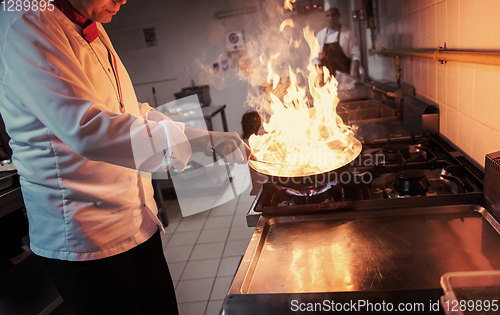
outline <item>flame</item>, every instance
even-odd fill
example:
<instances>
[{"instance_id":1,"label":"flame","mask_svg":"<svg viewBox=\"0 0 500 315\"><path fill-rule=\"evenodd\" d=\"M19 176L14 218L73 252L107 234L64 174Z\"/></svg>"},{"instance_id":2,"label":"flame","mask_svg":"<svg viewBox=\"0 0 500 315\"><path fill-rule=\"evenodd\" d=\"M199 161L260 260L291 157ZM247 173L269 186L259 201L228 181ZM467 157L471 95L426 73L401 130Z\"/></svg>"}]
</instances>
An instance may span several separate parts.
<instances>
[{"instance_id":1,"label":"flame","mask_svg":"<svg viewBox=\"0 0 500 315\"><path fill-rule=\"evenodd\" d=\"M293 7L292 3L295 3L295 0L285 0L284 4L284 8L293 11Z\"/></svg>"},{"instance_id":2,"label":"flame","mask_svg":"<svg viewBox=\"0 0 500 315\"><path fill-rule=\"evenodd\" d=\"M309 96L306 92L306 88L299 86L296 73L288 66L288 79L282 78L273 70L273 62L278 58L279 54L273 55L269 60L267 67L268 72L267 79L268 85L272 84L272 91L270 95L270 119L262 124L266 133L262 135L252 135L249 139L249 144L258 160L282 163L287 165L268 164L249 161L252 167L262 173L278 176L285 176L289 177L315 175L339 168L349 163L357 157L361 151L361 144L355 137L350 127L346 126L336 112L336 108L339 101L337 97L337 82L334 77L330 75L326 67L322 69L312 63L315 57L319 56L320 46L312 30L307 27L302 31L311 51L308 68L309 74L307 79ZM279 87L286 82L290 83L283 96L277 95ZM287 25L293 26L292 20L286 20L281 24L280 31ZM285 7L290 3L285 0Z\"/></svg>"},{"instance_id":3,"label":"flame","mask_svg":"<svg viewBox=\"0 0 500 315\"><path fill-rule=\"evenodd\" d=\"M284 32L283 31L286 26L289 26L293 28L294 27L294 23L292 19L288 19L284 21L283 21L280 26L280 32Z\"/></svg>"}]
</instances>

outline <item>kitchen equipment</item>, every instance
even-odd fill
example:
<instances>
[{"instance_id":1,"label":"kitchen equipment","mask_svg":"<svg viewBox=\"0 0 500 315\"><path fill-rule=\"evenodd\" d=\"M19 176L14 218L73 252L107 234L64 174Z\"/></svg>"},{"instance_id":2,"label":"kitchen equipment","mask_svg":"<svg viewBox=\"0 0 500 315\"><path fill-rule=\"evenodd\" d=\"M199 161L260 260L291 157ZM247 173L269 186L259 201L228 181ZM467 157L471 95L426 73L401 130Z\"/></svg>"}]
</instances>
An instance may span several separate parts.
<instances>
[{"instance_id":1,"label":"kitchen equipment","mask_svg":"<svg viewBox=\"0 0 500 315\"><path fill-rule=\"evenodd\" d=\"M259 167L258 164L251 160L249 160L249 165L257 172L261 175L267 178L269 182L284 187L286 187L298 190L321 187L333 181L337 181L341 175L348 167L350 162L356 159L361 151L362 146L359 140L355 139L355 142L352 147L354 152L352 159L343 165L335 167L325 172L308 175L300 175L286 176L287 167L294 164L284 165L283 163L281 168L272 171L274 172L272 173Z\"/></svg>"},{"instance_id":2,"label":"kitchen equipment","mask_svg":"<svg viewBox=\"0 0 500 315\"><path fill-rule=\"evenodd\" d=\"M493 271L476 271L450 272L443 275L440 282L445 294L441 298L441 304L444 310L447 315L462 315L470 313L477 314L477 313L485 315L492 314L498 314L500 311L499 301L500 297L500 271L497 270ZM473 305L472 303L467 301L473 301Z\"/></svg>"},{"instance_id":3,"label":"kitchen equipment","mask_svg":"<svg viewBox=\"0 0 500 315\"><path fill-rule=\"evenodd\" d=\"M404 102L404 119L407 123L417 134L428 133L439 133L439 120L438 109L437 105L429 104L418 99L410 95L405 97Z\"/></svg>"},{"instance_id":4,"label":"kitchen equipment","mask_svg":"<svg viewBox=\"0 0 500 315\"><path fill-rule=\"evenodd\" d=\"M260 160L251 160L251 163L261 163L277 165L283 165L290 166L293 164L286 163L276 162Z\"/></svg>"},{"instance_id":5,"label":"kitchen equipment","mask_svg":"<svg viewBox=\"0 0 500 315\"><path fill-rule=\"evenodd\" d=\"M19 182L19 176L16 171L0 171L0 218L3 216L24 206L21 190Z\"/></svg>"},{"instance_id":6,"label":"kitchen equipment","mask_svg":"<svg viewBox=\"0 0 500 315\"><path fill-rule=\"evenodd\" d=\"M500 176L488 175L490 186L485 188L485 173L460 152L437 134L414 135L400 136L399 125L385 125L387 133L381 140L363 140L363 151L344 172L351 174L350 180L329 184L327 188L300 195L269 182L264 183L247 215L247 224L256 228L225 301L224 309L227 314L293 314L293 303L321 303L332 300L340 305L352 301L367 301L375 305L390 304L395 307L402 302L425 307L420 313L443 314L439 301L443 293L439 280L444 273L460 271L481 271L500 269L500 253L497 249L500 239L500 225L491 205L498 204L498 186L491 186ZM486 173L500 169L496 162L490 162L492 168L486 167ZM374 309L360 308L358 313L373 314ZM490 154L491 161L500 155ZM485 195L482 190L497 192Z\"/></svg>"},{"instance_id":7,"label":"kitchen equipment","mask_svg":"<svg viewBox=\"0 0 500 315\"><path fill-rule=\"evenodd\" d=\"M174 93L174 95L176 99L180 99L194 94L198 95L199 100L201 105L201 107L209 106L211 102L210 90L208 85L202 85L200 86L194 86L182 88L180 92Z\"/></svg>"},{"instance_id":8,"label":"kitchen equipment","mask_svg":"<svg viewBox=\"0 0 500 315\"><path fill-rule=\"evenodd\" d=\"M16 172L8 171L0 171L0 191L10 187L14 184L15 178L17 175L17 173Z\"/></svg>"}]
</instances>

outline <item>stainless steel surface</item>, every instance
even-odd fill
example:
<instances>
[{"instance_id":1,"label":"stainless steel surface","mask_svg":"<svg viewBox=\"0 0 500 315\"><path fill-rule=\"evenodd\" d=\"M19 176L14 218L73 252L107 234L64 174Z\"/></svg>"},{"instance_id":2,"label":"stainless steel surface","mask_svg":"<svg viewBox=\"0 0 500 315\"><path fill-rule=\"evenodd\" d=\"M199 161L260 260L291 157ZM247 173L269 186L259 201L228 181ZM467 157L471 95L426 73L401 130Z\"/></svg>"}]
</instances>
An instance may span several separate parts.
<instances>
[{"instance_id":1,"label":"stainless steel surface","mask_svg":"<svg viewBox=\"0 0 500 315\"><path fill-rule=\"evenodd\" d=\"M500 238L498 222L483 207L475 205L459 205L444 207L435 207L352 210L304 215L261 217L253 235L237 274L228 294L301 293L422 289L440 288L439 280L442 274L452 271L492 270L500 268L500 252L498 248Z\"/></svg>"},{"instance_id":2,"label":"stainless steel surface","mask_svg":"<svg viewBox=\"0 0 500 315\"><path fill-rule=\"evenodd\" d=\"M439 133L439 117L438 110L437 106L433 104L429 104L418 99L412 96L407 96L404 100L404 120L408 125L412 127L417 134L434 133Z\"/></svg>"},{"instance_id":3,"label":"stainless steel surface","mask_svg":"<svg viewBox=\"0 0 500 315\"><path fill-rule=\"evenodd\" d=\"M10 172L0 172L0 190L3 190L13 185L14 183L14 176L17 174Z\"/></svg>"},{"instance_id":4,"label":"stainless steel surface","mask_svg":"<svg viewBox=\"0 0 500 315\"><path fill-rule=\"evenodd\" d=\"M379 101L371 99L373 100L367 100L339 103L337 107L337 114L342 118L345 123L349 125L355 123L362 123L367 120L371 120L371 122L376 122L377 119L381 119L381 120L389 118L397 119L397 110L390 107L386 105Z\"/></svg>"},{"instance_id":5,"label":"stainless steel surface","mask_svg":"<svg viewBox=\"0 0 500 315\"><path fill-rule=\"evenodd\" d=\"M491 209L494 214L498 218L500 218L500 194L498 193L500 185L500 151L486 155L485 166L484 190L485 198Z\"/></svg>"},{"instance_id":6,"label":"stainless steel surface","mask_svg":"<svg viewBox=\"0 0 500 315\"><path fill-rule=\"evenodd\" d=\"M9 188L5 190L0 193L0 218L14 211L23 207L24 203L22 196L21 189L18 185Z\"/></svg>"},{"instance_id":7,"label":"stainless steel surface","mask_svg":"<svg viewBox=\"0 0 500 315\"><path fill-rule=\"evenodd\" d=\"M355 86L355 89L347 90L339 90L337 96L340 102L348 102L352 101L361 100L371 99L372 97L372 93L369 87L362 83L358 82L357 82Z\"/></svg>"}]
</instances>

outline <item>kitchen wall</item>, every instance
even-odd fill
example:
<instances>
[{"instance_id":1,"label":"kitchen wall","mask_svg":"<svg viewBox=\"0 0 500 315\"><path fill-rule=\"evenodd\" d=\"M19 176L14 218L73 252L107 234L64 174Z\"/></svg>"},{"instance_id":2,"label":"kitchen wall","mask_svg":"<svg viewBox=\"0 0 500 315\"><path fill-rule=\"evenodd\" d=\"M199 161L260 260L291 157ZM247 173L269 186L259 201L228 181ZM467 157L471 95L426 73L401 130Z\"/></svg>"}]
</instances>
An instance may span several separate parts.
<instances>
[{"instance_id":1,"label":"kitchen wall","mask_svg":"<svg viewBox=\"0 0 500 315\"><path fill-rule=\"evenodd\" d=\"M417 58L401 58L402 72L402 81L415 86L418 97L437 103L440 109L440 133L484 167L485 154L500 150L500 67L451 62L442 65L433 60ZM377 34L376 48L401 49L433 49L440 46L455 50L500 51L500 1L494 0L378 0L380 21L380 28ZM368 57L368 70L371 78L396 81L395 62L394 57L377 56ZM366 38L370 39L370 30Z\"/></svg>"},{"instance_id":2,"label":"kitchen wall","mask_svg":"<svg viewBox=\"0 0 500 315\"><path fill-rule=\"evenodd\" d=\"M113 42L113 35L132 28L146 26L160 21L167 27L158 34L158 41L163 45L162 54L166 76L159 82L134 84L139 101L155 104L152 90L154 86L156 93L156 103L160 105L174 100L174 93L190 85L192 79L197 85L210 84L212 105L227 104L226 113L230 131L241 132L241 117L250 108L246 101L249 87L248 81L240 79L238 66L231 67L226 71L221 70L213 75L210 70L214 62L228 59L230 66L234 62L226 52L224 38L226 32L234 30L243 30L248 48L253 50L247 52L252 59L252 65L258 63L259 48L264 52L271 52L270 46L276 45L283 40L276 37L281 22L287 18L292 18L298 31L308 24L316 33L325 26L324 13L303 15L289 14L285 17L277 14L276 8L283 5L283 0L251 0L247 1L229 0L210 1L206 0L177 1L169 0L159 1L148 0L128 1L110 23L105 25ZM215 13L244 7L256 7L258 12L222 19L215 19ZM292 57L303 63L308 61L309 49L302 49L299 54ZM215 130L222 130L220 116L216 116L213 121ZM344 4L345 22L349 24L347 4ZM264 83L266 72L263 79L253 81ZM263 69L251 69L257 73Z\"/></svg>"}]
</instances>

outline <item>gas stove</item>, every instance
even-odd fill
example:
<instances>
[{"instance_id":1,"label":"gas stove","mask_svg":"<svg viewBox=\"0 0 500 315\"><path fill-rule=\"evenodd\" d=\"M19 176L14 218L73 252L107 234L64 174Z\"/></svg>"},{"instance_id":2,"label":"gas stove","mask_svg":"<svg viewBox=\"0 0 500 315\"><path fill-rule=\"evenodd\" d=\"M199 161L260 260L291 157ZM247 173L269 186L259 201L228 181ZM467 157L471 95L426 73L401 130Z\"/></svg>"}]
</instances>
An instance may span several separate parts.
<instances>
[{"instance_id":1,"label":"gas stove","mask_svg":"<svg viewBox=\"0 0 500 315\"><path fill-rule=\"evenodd\" d=\"M316 180L317 186L281 184L270 179L256 178L252 192L256 197L246 216L248 226L256 227L224 303L225 314L295 314L293 307L297 304L311 306L324 305L325 301L343 305L361 302L372 305L375 309L358 307L357 313L373 314L378 306L417 305L422 308L417 313L444 314L439 301L443 293L439 280L446 272L500 270L500 187L500 151L487 155L484 171L439 134L439 108L408 94L394 106L387 102L349 103L342 107L363 146L361 154L334 179Z\"/></svg>"},{"instance_id":2,"label":"gas stove","mask_svg":"<svg viewBox=\"0 0 500 315\"><path fill-rule=\"evenodd\" d=\"M247 215L247 225L256 227L224 303L225 314L294 314L293 305L323 305L324 301L344 305L361 302L375 306L419 305L421 314L444 314L439 301L443 293L439 280L447 272L500 270L500 197L500 151L486 156L486 170L482 170L436 133L420 136L400 136L379 140L364 140L362 153L343 174L330 183L297 191L268 181L262 185ZM362 314L372 314L375 310L366 307L356 310Z\"/></svg>"},{"instance_id":3,"label":"gas stove","mask_svg":"<svg viewBox=\"0 0 500 315\"><path fill-rule=\"evenodd\" d=\"M269 182L263 184L247 216L248 226L254 226L261 214L275 214L305 213L346 208L356 209L398 207L409 205L444 205L483 202L484 172L438 135L432 134L418 137L413 136L363 142L363 150L357 159L352 162L349 168L329 184L298 191Z\"/></svg>"}]
</instances>

